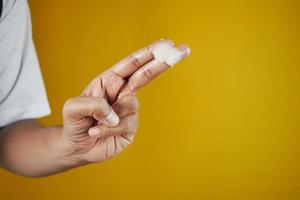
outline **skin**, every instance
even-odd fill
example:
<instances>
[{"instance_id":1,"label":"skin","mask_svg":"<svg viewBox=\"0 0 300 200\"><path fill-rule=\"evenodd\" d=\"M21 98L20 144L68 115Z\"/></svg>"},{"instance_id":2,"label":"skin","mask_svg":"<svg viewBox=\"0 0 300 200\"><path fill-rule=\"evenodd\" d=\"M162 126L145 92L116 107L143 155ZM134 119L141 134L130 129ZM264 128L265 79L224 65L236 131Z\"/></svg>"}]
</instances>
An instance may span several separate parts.
<instances>
[{"instance_id":1,"label":"skin","mask_svg":"<svg viewBox=\"0 0 300 200\"><path fill-rule=\"evenodd\" d=\"M109 159L116 155L125 149L128 145L132 143L138 126L138 111L139 103L135 93L138 90L148 84L156 77L170 67L166 63L162 63L155 60L151 52L151 48L158 43L163 42L174 43L170 40L160 40L133 53L93 79L78 97L71 98L65 102L63 109L63 126L58 126L44 127L33 120L25 120L16 122L5 127L0 130L0 165L4 168L19 175L36 177L49 175L91 163L98 163ZM181 45L177 47L182 51L182 58L187 57L190 51L186 45Z\"/></svg>"}]
</instances>

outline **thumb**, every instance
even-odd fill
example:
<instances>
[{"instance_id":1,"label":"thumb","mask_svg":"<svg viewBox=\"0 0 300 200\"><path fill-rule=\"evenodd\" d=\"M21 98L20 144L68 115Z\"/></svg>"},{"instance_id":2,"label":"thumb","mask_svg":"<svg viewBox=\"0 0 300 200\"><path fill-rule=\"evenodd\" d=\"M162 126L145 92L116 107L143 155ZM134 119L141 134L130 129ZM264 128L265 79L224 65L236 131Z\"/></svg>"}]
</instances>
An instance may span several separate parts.
<instances>
[{"instance_id":1,"label":"thumb","mask_svg":"<svg viewBox=\"0 0 300 200\"><path fill-rule=\"evenodd\" d=\"M92 117L98 121L98 122L106 124L107 126L114 127L118 125L119 123L119 118L118 116L109 104L104 98L98 97L80 96L82 97L75 97L68 100L66 102L64 106L63 111L64 120L75 122L73 121L79 121L88 117Z\"/></svg>"}]
</instances>

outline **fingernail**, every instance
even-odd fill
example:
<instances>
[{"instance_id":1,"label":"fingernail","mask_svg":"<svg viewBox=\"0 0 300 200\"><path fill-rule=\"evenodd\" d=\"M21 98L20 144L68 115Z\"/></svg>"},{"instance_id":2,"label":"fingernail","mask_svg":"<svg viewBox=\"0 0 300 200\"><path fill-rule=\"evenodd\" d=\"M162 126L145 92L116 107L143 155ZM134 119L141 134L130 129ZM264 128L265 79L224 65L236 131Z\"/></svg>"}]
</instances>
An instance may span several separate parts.
<instances>
[{"instance_id":1,"label":"fingernail","mask_svg":"<svg viewBox=\"0 0 300 200\"><path fill-rule=\"evenodd\" d=\"M117 114L116 114L114 110L111 110L107 117L104 119L104 122L109 126L117 126L119 123L119 118Z\"/></svg>"},{"instance_id":2,"label":"fingernail","mask_svg":"<svg viewBox=\"0 0 300 200\"><path fill-rule=\"evenodd\" d=\"M101 132L99 128L95 127L91 128L90 128L88 132L90 133L88 134L92 137L96 137L99 136Z\"/></svg>"},{"instance_id":3,"label":"fingernail","mask_svg":"<svg viewBox=\"0 0 300 200\"><path fill-rule=\"evenodd\" d=\"M191 54L191 48L187 45L184 44L177 47L182 51L182 58L185 58Z\"/></svg>"},{"instance_id":4,"label":"fingernail","mask_svg":"<svg viewBox=\"0 0 300 200\"><path fill-rule=\"evenodd\" d=\"M191 50L189 46L187 46L186 50L185 48L185 53L186 57L190 55L191 54Z\"/></svg>"}]
</instances>

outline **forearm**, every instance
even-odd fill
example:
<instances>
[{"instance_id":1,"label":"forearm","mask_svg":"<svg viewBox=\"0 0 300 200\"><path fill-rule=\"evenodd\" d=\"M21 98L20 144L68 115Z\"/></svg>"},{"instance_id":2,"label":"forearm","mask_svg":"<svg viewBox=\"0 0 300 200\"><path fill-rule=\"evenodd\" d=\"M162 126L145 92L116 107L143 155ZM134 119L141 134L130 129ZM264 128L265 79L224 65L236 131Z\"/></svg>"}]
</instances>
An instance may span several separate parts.
<instances>
[{"instance_id":1,"label":"forearm","mask_svg":"<svg viewBox=\"0 0 300 200\"><path fill-rule=\"evenodd\" d=\"M4 128L0 132L0 162L1 166L15 173L26 176L43 176L52 174L69 169L80 164L78 162L75 158L70 157L62 141L62 127L58 126L48 127L43 127L33 120L26 120L15 123Z\"/></svg>"}]
</instances>

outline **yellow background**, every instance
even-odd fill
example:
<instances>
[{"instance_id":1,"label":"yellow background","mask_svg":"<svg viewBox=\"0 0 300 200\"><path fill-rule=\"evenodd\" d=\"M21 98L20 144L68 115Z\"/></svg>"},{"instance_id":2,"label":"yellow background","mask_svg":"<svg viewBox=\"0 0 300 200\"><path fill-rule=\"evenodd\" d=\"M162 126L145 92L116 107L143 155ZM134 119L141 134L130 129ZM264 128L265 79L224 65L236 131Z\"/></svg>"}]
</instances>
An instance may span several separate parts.
<instances>
[{"instance_id":1,"label":"yellow background","mask_svg":"<svg viewBox=\"0 0 300 200\"><path fill-rule=\"evenodd\" d=\"M171 38L178 43L188 43L192 49L192 55L157 79L138 94L141 102L140 117L140 126L134 143L123 153L107 162L88 166L50 177L38 179L23 178L0 170L0 199L54 200L59 199L97 199L114 200L127 199L131 200L150 199L261 200L293 200L300 199L300 40L300 3L296 0L226 0L222 1L212 0L126 0L63 0L59 1L47 0L29 0L32 12L34 37L53 113L50 117L41 120L47 125L61 123L61 111L63 103L67 98L78 95L91 79L111 65L134 50L160 38Z\"/></svg>"}]
</instances>

